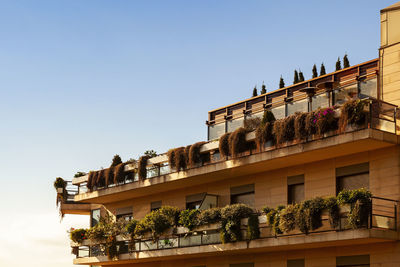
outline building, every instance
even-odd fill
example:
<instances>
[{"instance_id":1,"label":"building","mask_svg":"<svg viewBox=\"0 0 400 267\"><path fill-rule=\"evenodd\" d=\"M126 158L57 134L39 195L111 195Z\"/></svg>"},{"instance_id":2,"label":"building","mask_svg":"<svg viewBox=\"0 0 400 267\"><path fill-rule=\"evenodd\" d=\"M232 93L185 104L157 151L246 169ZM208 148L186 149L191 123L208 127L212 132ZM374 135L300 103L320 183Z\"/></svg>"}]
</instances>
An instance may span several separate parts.
<instances>
[{"instance_id":1,"label":"building","mask_svg":"<svg viewBox=\"0 0 400 267\"><path fill-rule=\"evenodd\" d=\"M74 264L98 266L117 266L254 267L286 266L291 267L310 266L400 266L400 252L398 212L397 208L400 197L400 163L399 132L397 108L400 102L400 2L381 10L381 44L378 58L265 94L210 111L208 115L208 142L194 144L189 151L191 162L186 167L185 148L178 148L172 152L116 166L111 170L103 170L78 177L58 192L62 196L61 211L66 214L90 214L91 227L99 223L99 218L111 213L111 219L140 220L152 211L160 211L161 206L172 206L182 210L206 210L238 203L247 204L242 210L225 210L225 223L212 223L190 227L168 227L160 233L152 225L153 235L145 231L132 242L130 237L117 234L99 242L86 239L70 243L76 256ZM308 207L298 204L305 200L314 199L310 205L317 205L319 197L335 196L343 190L352 190L365 187L374 195L363 202L341 202L340 206ZM264 116L265 111L270 111L276 119L272 135L268 129L257 133L248 126L247 131L236 131L244 125ZM283 120L298 112L311 112L336 105L336 109L322 109L321 125L317 125L318 115L311 114L314 132L293 120ZM345 121L342 106L349 102L363 104L357 114L355 107ZM220 136L235 131L235 136L231 138L231 156L226 156L226 144ZM284 204L286 213L279 211L273 215L265 209L267 216L261 212L265 206L274 208ZM356 125L349 118L354 115L363 116L361 122ZM338 128L328 123L329 119L340 117ZM252 214L240 215L247 212L246 207L254 208ZM193 224L202 220L194 216ZM289 204L296 211L292 212L287 208ZM280 223L279 227L273 226L274 221ZM255 148L254 139L259 144ZM175 168L168 163L175 163ZM110 177L117 181L112 183ZM279 222L276 214L280 214Z\"/></svg>"}]
</instances>

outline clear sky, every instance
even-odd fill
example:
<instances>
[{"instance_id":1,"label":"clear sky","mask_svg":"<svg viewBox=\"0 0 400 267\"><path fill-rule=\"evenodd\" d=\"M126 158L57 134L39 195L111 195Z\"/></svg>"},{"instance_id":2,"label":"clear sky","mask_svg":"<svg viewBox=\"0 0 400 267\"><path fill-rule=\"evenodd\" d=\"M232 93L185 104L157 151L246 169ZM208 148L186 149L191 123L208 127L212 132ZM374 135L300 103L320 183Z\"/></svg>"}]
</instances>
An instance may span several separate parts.
<instances>
[{"instance_id":1,"label":"clear sky","mask_svg":"<svg viewBox=\"0 0 400 267\"><path fill-rule=\"evenodd\" d=\"M114 154L120 154L123 159L138 158L147 148L162 153L173 147L186 145L206 139L206 111L250 97L254 85L260 86L264 80L268 90L277 89L280 75L284 77L287 85L292 83L294 69L302 69L307 79L311 76L312 64L324 62L328 72L332 72L337 58L347 53L352 65L378 57L379 37L379 10L395 2L395 0L275 1L221 1L209 0L197 1L47 0L10 0L0 2L0 208L0 266L69 267L73 265L68 244L67 229L88 224L88 216L67 216L61 224L55 206L55 191L51 185L57 175L70 180L75 172L108 167Z\"/></svg>"}]
</instances>

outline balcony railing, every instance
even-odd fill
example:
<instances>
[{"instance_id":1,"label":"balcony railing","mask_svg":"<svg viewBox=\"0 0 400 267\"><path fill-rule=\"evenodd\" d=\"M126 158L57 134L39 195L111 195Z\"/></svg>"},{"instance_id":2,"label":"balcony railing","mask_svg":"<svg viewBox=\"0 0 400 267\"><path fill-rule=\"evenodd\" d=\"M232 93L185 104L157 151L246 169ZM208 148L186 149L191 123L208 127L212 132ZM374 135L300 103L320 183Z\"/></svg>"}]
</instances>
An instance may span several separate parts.
<instances>
[{"instance_id":1,"label":"balcony railing","mask_svg":"<svg viewBox=\"0 0 400 267\"><path fill-rule=\"evenodd\" d=\"M203 246L215 244L221 244L219 229L219 224L215 224L205 228L199 229L189 233L183 232L164 236L157 240L147 239L136 239L132 241L127 238L117 237L118 242L117 246L120 254L139 252L152 251L199 246ZM376 197L372 197L372 204L368 215L368 219L360 229L375 229L397 231L397 209L398 201L385 198ZM329 222L328 215L322 215L322 227L316 230L310 230L309 235L322 234L332 232L339 232L353 230L346 224L347 216L346 211L342 211L338 227L332 228ZM279 238L306 235L298 230L294 230L288 233L282 234L278 234L273 233L271 226L267 225L265 215L259 216L260 239ZM98 244L79 245L74 244L73 246L77 258L106 256L104 249ZM246 241L246 218L245 221L242 220L242 230L243 240Z\"/></svg>"},{"instance_id":2,"label":"balcony railing","mask_svg":"<svg viewBox=\"0 0 400 267\"><path fill-rule=\"evenodd\" d=\"M365 126L361 126L354 128L351 127L346 130L346 133L360 130L368 128L395 134L397 126L397 106L386 102L373 99L369 99L367 109L368 111L367 122ZM147 169L147 179L150 179L177 172L176 170L172 169L168 165L168 159L167 154L163 154L156 157L149 159ZM209 161L204 161L198 164L195 168L218 163L231 158L221 158L218 150L219 142L217 141L210 141L203 145L200 150L201 153L210 153ZM102 187L94 187L94 190L99 190L136 182L140 179L138 177L137 164L127 164L125 167L126 176L123 182ZM69 193L70 196L87 192L87 176L76 178L73 184L77 186ZM247 153L243 153L243 156L247 156L296 144L300 142L295 141L293 142L277 146L268 142L262 150L250 149ZM338 131L334 131L321 136L310 136L305 140L303 140L299 143L309 142L319 139L340 134ZM247 134L247 140L251 141L255 139L254 131L251 133Z\"/></svg>"}]
</instances>

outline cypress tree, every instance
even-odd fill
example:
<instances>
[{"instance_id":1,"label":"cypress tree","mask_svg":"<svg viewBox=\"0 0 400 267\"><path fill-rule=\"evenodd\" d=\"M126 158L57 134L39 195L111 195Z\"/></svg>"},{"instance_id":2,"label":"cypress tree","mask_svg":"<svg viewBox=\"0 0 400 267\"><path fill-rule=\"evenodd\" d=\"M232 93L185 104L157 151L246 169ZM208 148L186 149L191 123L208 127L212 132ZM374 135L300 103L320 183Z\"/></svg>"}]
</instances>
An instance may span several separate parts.
<instances>
[{"instance_id":1,"label":"cypress tree","mask_svg":"<svg viewBox=\"0 0 400 267\"><path fill-rule=\"evenodd\" d=\"M258 95L258 94L257 90L256 85L253 90L252 97L254 97Z\"/></svg>"},{"instance_id":2,"label":"cypress tree","mask_svg":"<svg viewBox=\"0 0 400 267\"><path fill-rule=\"evenodd\" d=\"M318 74L316 65L314 63L312 70L312 78L314 78L318 77Z\"/></svg>"},{"instance_id":3,"label":"cypress tree","mask_svg":"<svg viewBox=\"0 0 400 267\"><path fill-rule=\"evenodd\" d=\"M299 76L297 70L295 70L294 73L294 77L293 84L297 84L299 81Z\"/></svg>"},{"instance_id":4,"label":"cypress tree","mask_svg":"<svg viewBox=\"0 0 400 267\"><path fill-rule=\"evenodd\" d=\"M351 66L350 65L347 54L345 54L343 60L343 68L347 68Z\"/></svg>"},{"instance_id":5,"label":"cypress tree","mask_svg":"<svg viewBox=\"0 0 400 267\"><path fill-rule=\"evenodd\" d=\"M303 82L305 79L303 74L301 70L299 70L299 82Z\"/></svg>"},{"instance_id":6,"label":"cypress tree","mask_svg":"<svg viewBox=\"0 0 400 267\"><path fill-rule=\"evenodd\" d=\"M336 63L336 71L343 69L341 67L341 62L339 56L338 59Z\"/></svg>"},{"instance_id":7,"label":"cypress tree","mask_svg":"<svg viewBox=\"0 0 400 267\"><path fill-rule=\"evenodd\" d=\"M266 91L266 87L263 81L262 88L260 94L264 94L268 91Z\"/></svg>"},{"instance_id":8,"label":"cypress tree","mask_svg":"<svg viewBox=\"0 0 400 267\"><path fill-rule=\"evenodd\" d=\"M325 67L323 63L321 65L320 72L320 76L327 74L326 73Z\"/></svg>"},{"instance_id":9,"label":"cypress tree","mask_svg":"<svg viewBox=\"0 0 400 267\"><path fill-rule=\"evenodd\" d=\"M281 77L283 76L280 77L279 88L284 88L285 86L284 79Z\"/></svg>"}]
</instances>

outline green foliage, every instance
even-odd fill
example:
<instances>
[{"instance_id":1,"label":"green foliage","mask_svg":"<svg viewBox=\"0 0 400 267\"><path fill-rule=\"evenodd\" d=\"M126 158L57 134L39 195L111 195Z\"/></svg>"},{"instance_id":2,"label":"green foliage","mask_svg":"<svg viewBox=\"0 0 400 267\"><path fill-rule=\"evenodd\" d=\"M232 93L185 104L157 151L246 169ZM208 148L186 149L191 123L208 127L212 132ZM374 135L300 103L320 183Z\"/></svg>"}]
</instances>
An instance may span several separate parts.
<instances>
[{"instance_id":1,"label":"green foliage","mask_svg":"<svg viewBox=\"0 0 400 267\"><path fill-rule=\"evenodd\" d=\"M250 240L257 239L260 237L260 233L258 215L256 214L251 214L248 219L247 232L247 239Z\"/></svg>"},{"instance_id":2,"label":"green foliage","mask_svg":"<svg viewBox=\"0 0 400 267\"><path fill-rule=\"evenodd\" d=\"M262 88L260 94L263 95L261 94L266 94L267 93L266 86L263 81Z\"/></svg>"},{"instance_id":3,"label":"green foliage","mask_svg":"<svg viewBox=\"0 0 400 267\"><path fill-rule=\"evenodd\" d=\"M295 135L295 126L294 124L296 116L294 115L290 115L290 116L285 117L283 126L284 127L283 134L283 139L286 141L291 141L294 139Z\"/></svg>"},{"instance_id":4,"label":"green foliage","mask_svg":"<svg viewBox=\"0 0 400 267\"><path fill-rule=\"evenodd\" d=\"M189 230L193 230L197 225L198 227L198 216L200 212L199 210L195 209L188 209L180 212L179 220L179 224L189 229Z\"/></svg>"},{"instance_id":5,"label":"green foliage","mask_svg":"<svg viewBox=\"0 0 400 267\"><path fill-rule=\"evenodd\" d=\"M261 122L263 124L268 123L266 122L272 123L276 120L274 114L269 110L265 110Z\"/></svg>"},{"instance_id":6,"label":"green foliage","mask_svg":"<svg viewBox=\"0 0 400 267\"><path fill-rule=\"evenodd\" d=\"M119 155L115 155L112 160L111 166L109 167L114 167L122 163L122 160L120 156Z\"/></svg>"},{"instance_id":7,"label":"green foliage","mask_svg":"<svg viewBox=\"0 0 400 267\"><path fill-rule=\"evenodd\" d=\"M372 202L371 201L371 199L372 195L370 191L364 188L359 188L361 189L349 190L344 190L340 192L339 193L337 197L338 203L338 204L342 205L343 204L353 204L357 202L358 200L364 203Z\"/></svg>"},{"instance_id":8,"label":"green foliage","mask_svg":"<svg viewBox=\"0 0 400 267\"><path fill-rule=\"evenodd\" d=\"M229 138L229 147L230 153L233 157L237 157L240 153L244 152L250 149L250 144L246 139L246 134L247 132L245 128L241 127L232 132Z\"/></svg>"},{"instance_id":9,"label":"green foliage","mask_svg":"<svg viewBox=\"0 0 400 267\"><path fill-rule=\"evenodd\" d=\"M175 162L175 149L169 149L167 153L168 159L168 163L171 169L174 168L175 168L176 163Z\"/></svg>"},{"instance_id":10,"label":"green foliage","mask_svg":"<svg viewBox=\"0 0 400 267\"><path fill-rule=\"evenodd\" d=\"M130 236L134 235L136 226L137 226L138 222L137 220L130 220L126 225L126 229L125 229L127 234L132 235Z\"/></svg>"},{"instance_id":11,"label":"green foliage","mask_svg":"<svg viewBox=\"0 0 400 267\"><path fill-rule=\"evenodd\" d=\"M347 68L350 67L350 64L347 54L345 54L343 60L343 68Z\"/></svg>"},{"instance_id":12,"label":"green foliage","mask_svg":"<svg viewBox=\"0 0 400 267\"><path fill-rule=\"evenodd\" d=\"M105 182L105 186L107 186L114 183L114 169L110 167L110 168L104 170L104 176Z\"/></svg>"},{"instance_id":13,"label":"green foliage","mask_svg":"<svg viewBox=\"0 0 400 267\"><path fill-rule=\"evenodd\" d=\"M279 88L284 88L285 86L284 79L281 77L283 76L280 77Z\"/></svg>"},{"instance_id":14,"label":"green foliage","mask_svg":"<svg viewBox=\"0 0 400 267\"><path fill-rule=\"evenodd\" d=\"M320 69L320 76L326 75L326 72L324 64L322 62Z\"/></svg>"},{"instance_id":15,"label":"green foliage","mask_svg":"<svg viewBox=\"0 0 400 267\"><path fill-rule=\"evenodd\" d=\"M284 209L286 207L282 205L280 205L275 209L269 209L268 213L266 213L267 223L272 229L272 231L275 235L282 234L282 232L279 226L280 224L280 211ZM264 212L268 211L267 210L266 211L264 207Z\"/></svg>"},{"instance_id":16,"label":"green foliage","mask_svg":"<svg viewBox=\"0 0 400 267\"><path fill-rule=\"evenodd\" d=\"M73 229L68 233L70 233L70 237L71 241L75 242L76 243L80 244L85 240L87 239L86 233L87 235L87 229Z\"/></svg>"},{"instance_id":17,"label":"green foliage","mask_svg":"<svg viewBox=\"0 0 400 267\"><path fill-rule=\"evenodd\" d=\"M201 146L207 142L198 142L190 146L188 159L188 163L191 167L195 167L197 163L198 164L202 162L202 157L200 153Z\"/></svg>"},{"instance_id":18,"label":"green foliage","mask_svg":"<svg viewBox=\"0 0 400 267\"><path fill-rule=\"evenodd\" d=\"M351 228L355 229L360 228L367 225L368 223L368 219L370 215L370 212L371 202L369 202L358 199L356 202L351 205L351 209L348 215L347 219L347 223Z\"/></svg>"},{"instance_id":19,"label":"green foliage","mask_svg":"<svg viewBox=\"0 0 400 267\"><path fill-rule=\"evenodd\" d=\"M64 189L65 188L67 184L63 178L59 177L57 177L54 182L53 185L55 189L62 188Z\"/></svg>"},{"instance_id":20,"label":"green foliage","mask_svg":"<svg viewBox=\"0 0 400 267\"><path fill-rule=\"evenodd\" d=\"M150 158L156 157L157 156L157 152L153 150L146 150L144 153L144 155L149 157Z\"/></svg>"},{"instance_id":21,"label":"green foliage","mask_svg":"<svg viewBox=\"0 0 400 267\"><path fill-rule=\"evenodd\" d=\"M267 122L262 124L261 124L256 128L255 137L256 144L259 150L260 149L261 149L263 145L269 141L273 141L274 140L273 129L273 122Z\"/></svg>"},{"instance_id":22,"label":"green foliage","mask_svg":"<svg viewBox=\"0 0 400 267\"><path fill-rule=\"evenodd\" d=\"M316 65L314 63L312 70L312 78L314 78L318 77L318 74Z\"/></svg>"},{"instance_id":23,"label":"green foliage","mask_svg":"<svg viewBox=\"0 0 400 267\"><path fill-rule=\"evenodd\" d=\"M88 173L78 171L74 176L74 178L76 178L81 177L86 175Z\"/></svg>"},{"instance_id":24,"label":"green foliage","mask_svg":"<svg viewBox=\"0 0 400 267\"><path fill-rule=\"evenodd\" d=\"M241 225L240 220L244 218L247 218L254 212L252 208L244 204L232 204L234 205L227 206L221 209L221 233L220 231L221 241L224 243L230 242L234 242L242 240L242 236L240 226Z\"/></svg>"},{"instance_id":25,"label":"green foliage","mask_svg":"<svg viewBox=\"0 0 400 267\"><path fill-rule=\"evenodd\" d=\"M105 185L105 171L106 170L102 169L100 171L99 169L97 176L96 185L99 187L104 187Z\"/></svg>"},{"instance_id":26,"label":"green foliage","mask_svg":"<svg viewBox=\"0 0 400 267\"><path fill-rule=\"evenodd\" d=\"M149 213L142 219L137 223L135 230L135 236L142 236L145 234L150 232L152 234L153 240L157 240L166 230L172 227L177 225L179 218L179 211L177 208L165 206L157 210L155 210Z\"/></svg>"},{"instance_id":27,"label":"green foliage","mask_svg":"<svg viewBox=\"0 0 400 267\"><path fill-rule=\"evenodd\" d=\"M343 132L344 132L347 125L359 125L357 126L363 125L366 123L367 113L368 112L364 110L367 105L369 100L362 100L358 99L356 100L352 100L345 102L341 108L341 116L339 120L339 129Z\"/></svg>"},{"instance_id":28,"label":"green foliage","mask_svg":"<svg viewBox=\"0 0 400 267\"><path fill-rule=\"evenodd\" d=\"M145 180L147 177L147 165L149 157L150 156L144 155L139 158L138 167L138 172L139 180Z\"/></svg>"},{"instance_id":29,"label":"green foliage","mask_svg":"<svg viewBox=\"0 0 400 267\"><path fill-rule=\"evenodd\" d=\"M254 97L258 95L258 94L256 86L253 88L252 97Z\"/></svg>"},{"instance_id":30,"label":"green foliage","mask_svg":"<svg viewBox=\"0 0 400 267\"><path fill-rule=\"evenodd\" d=\"M219 222L221 219L221 208L210 208L212 209L201 210L199 214L198 215L198 223L199 225L203 225L215 223Z\"/></svg>"},{"instance_id":31,"label":"green foliage","mask_svg":"<svg viewBox=\"0 0 400 267\"><path fill-rule=\"evenodd\" d=\"M300 70L299 73L299 82L303 82L305 80L303 72Z\"/></svg>"},{"instance_id":32,"label":"green foliage","mask_svg":"<svg viewBox=\"0 0 400 267\"><path fill-rule=\"evenodd\" d=\"M341 63L339 56L335 66L335 70L337 71L342 69L341 64Z\"/></svg>"},{"instance_id":33,"label":"green foliage","mask_svg":"<svg viewBox=\"0 0 400 267\"><path fill-rule=\"evenodd\" d=\"M339 208L338 202L336 197L329 197L324 200L325 204L324 202L325 207L328 211L329 215L329 221L332 228L337 228L339 224L340 219Z\"/></svg>"},{"instance_id":34,"label":"green foliage","mask_svg":"<svg viewBox=\"0 0 400 267\"><path fill-rule=\"evenodd\" d=\"M297 203L296 205L289 205L285 208L280 211L279 218L279 229L283 232L289 232L295 229L296 223L296 215L298 207Z\"/></svg>"},{"instance_id":35,"label":"green foliage","mask_svg":"<svg viewBox=\"0 0 400 267\"><path fill-rule=\"evenodd\" d=\"M175 168L177 171L184 170L187 168L187 159L185 151L185 147L178 147L180 148L176 148L174 153L175 159Z\"/></svg>"},{"instance_id":36,"label":"green foliage","mask_svg":"<svg viewBox=\"0 0 400 267\"><path fill-rule=\"evenodd\" d=\"M229 132L222 135L219 140L219 151L222 157L228 157L230 154L229 141L231 133L230 134Z\"/></svg>"},{"instance_id":37,"label":"green foliage","mask_svg":"<svg viewBox=\"0 0 400 267\"><path fill-rule=\"evenodd\" d=\"M294 77L293 84L297 84L299 81L299 75L297 70L295 70L294 73Z\"/></svg>"}]
</instances>

